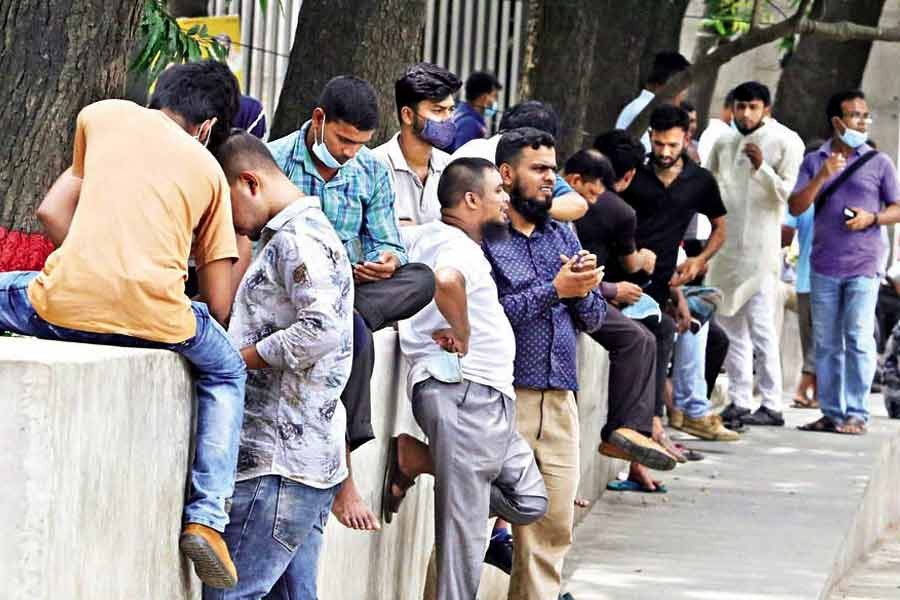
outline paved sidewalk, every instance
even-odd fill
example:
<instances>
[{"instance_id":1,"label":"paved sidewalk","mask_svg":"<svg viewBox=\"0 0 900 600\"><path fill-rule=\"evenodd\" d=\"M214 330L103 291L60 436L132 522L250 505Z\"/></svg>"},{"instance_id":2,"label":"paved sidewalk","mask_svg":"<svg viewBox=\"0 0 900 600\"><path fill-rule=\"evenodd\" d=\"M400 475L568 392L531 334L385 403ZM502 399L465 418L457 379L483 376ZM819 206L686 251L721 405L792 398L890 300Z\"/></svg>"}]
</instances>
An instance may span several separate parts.
<instances>
[{"instance_id":1,"label":"paved sidewalk","mask_svg":"<svg viewBox=\"0 0 900 600\"><path fill-rule=\"evenodd\" d=\"M669 489L668 495L606 492L577 529L575 547L566 562L567 587L576 600L764 600L805 600L818 598L856 510L879 448L887 438L900 432L900 422L886 419L880 395L872 397L873 418L868 435L860 437L800 432L794 426L817 418L818 411L787 409L785 428L754 428L737 443L688 442L691 447L706 453L706 460L681 466L662 477ZM683 439L690 437L675 431L673 437Z\"/></svg>"},{"instance_id":2,"label":"paved sidewalk","mask_svg":"<svg viewBox=\"0 0 900 600\"><path fill-rule=\"evenodd\" d=\"M893 528L886 533L884 538L877 548L869 554L863 562L859 563L837 587L831 595L829 600L895 600L900 598L900 529Z\"/></svg>"}]
</instances>

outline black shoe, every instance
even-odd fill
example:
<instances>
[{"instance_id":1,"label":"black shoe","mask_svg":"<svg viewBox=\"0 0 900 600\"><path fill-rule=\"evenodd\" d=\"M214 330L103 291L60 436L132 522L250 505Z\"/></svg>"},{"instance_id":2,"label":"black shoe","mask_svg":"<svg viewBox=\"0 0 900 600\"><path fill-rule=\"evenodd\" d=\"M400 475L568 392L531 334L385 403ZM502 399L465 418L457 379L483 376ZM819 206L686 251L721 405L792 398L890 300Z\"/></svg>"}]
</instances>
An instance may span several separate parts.
<instances>
[{"instance_id":1,"label":"black shoe","mask_svg":"<svg viewBox=\"0 0 900 600\"><path fill-rule=\"evenodd\" d=\"M570 594L572 593L565 592L567 593L561 594L559 596L559 600L574 600L574 597Z\"/></svg>"},{"instance_id":2,"label":"black shoe","mask_svg":"<svg viewBox=\"0 0 900 600\"><path fill-rule=\"evenodd\" d=\"M720 414L722 421L726 423L730 421L740 421L745 417L750 415L751 411L745 408L739 407L733 403L730 403Z\"/></svg>"},{"instance_id":3,"label":"black shoe","mask_svg":"<svg viewBox=\"0 0 900 600\"><path fill-rule=\"evenodd\" d=\"M766 407L762 406L752 414L742 418L742 422L747 425L756 426L783 426L785 422L782 413L774 411Z\"/></svg>"},{"instance_id":4,"label":"black shoe","mask_svg":"<svg viewBox=\"0 0 900 600\"><path fill-rule=\"evenodd\" d=\"M512 567L513 545L513 539L510 533L506 530L498 531L493 534L484 558L484 562L493 566L510 575Z\"/></svg>"}]
</instances>

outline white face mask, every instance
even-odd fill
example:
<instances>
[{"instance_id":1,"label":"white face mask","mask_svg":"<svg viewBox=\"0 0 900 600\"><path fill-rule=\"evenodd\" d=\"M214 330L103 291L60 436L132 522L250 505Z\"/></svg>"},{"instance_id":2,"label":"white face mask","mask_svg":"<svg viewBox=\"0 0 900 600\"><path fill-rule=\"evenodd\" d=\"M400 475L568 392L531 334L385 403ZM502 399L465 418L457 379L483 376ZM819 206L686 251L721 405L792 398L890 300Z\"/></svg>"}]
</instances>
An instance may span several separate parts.
<instances>
[{"instance_id":1,"label":"white face mask","mask_svg":"<svg viewBox=\"0 0 900 600\"><path fill-rule=\"evenodd\" d=\"M206 122L210 122L210 124L206 131L206 137L203 143L204 147L208 147L209 142L211 137L211 133L213 126L217 123L217 118L215 117L210 120L204 122L204 125ZM201 134L203 130L203 125L202 123L197 133L194 137L199 143Z\"/></svg>"}]
</instances>

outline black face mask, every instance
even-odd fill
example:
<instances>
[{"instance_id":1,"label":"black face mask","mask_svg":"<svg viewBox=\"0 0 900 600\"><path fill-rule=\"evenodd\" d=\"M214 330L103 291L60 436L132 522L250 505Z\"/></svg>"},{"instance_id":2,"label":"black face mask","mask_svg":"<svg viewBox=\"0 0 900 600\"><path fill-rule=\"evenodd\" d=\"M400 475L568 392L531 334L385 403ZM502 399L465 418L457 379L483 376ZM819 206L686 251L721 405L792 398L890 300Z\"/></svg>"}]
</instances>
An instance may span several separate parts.
<instances>
[{"instance_id":1,"label":"black face mask","mask_svg":"<svg viewBox=\"0 0 900 600\"><path fill-rule=\"evenodd\" d=\"M545 203L540 200L533 198L526 198L521 192L521 190L517 183L510 192L510 202L514 209L524 218L531 223L543 228L550 218L549 211L553 200Z\"/></svg>"}]
</instances>

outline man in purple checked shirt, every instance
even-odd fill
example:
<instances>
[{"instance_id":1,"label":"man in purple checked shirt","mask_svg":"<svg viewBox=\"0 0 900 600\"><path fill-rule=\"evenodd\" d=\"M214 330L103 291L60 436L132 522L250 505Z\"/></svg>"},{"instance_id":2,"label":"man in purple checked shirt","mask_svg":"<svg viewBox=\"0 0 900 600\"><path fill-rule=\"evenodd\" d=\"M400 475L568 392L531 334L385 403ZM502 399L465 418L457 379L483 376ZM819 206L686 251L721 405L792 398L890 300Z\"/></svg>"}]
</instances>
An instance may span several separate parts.
<instances>
[{"instance_id":1,"label":"man in purple checked shirt","mask_svg":"<svg viewBox=\"0 0 900 600\"><path fill-rule=\"evenodd\" d=\"M887 156L872 149L867 143L867 128L871 121L869 109L862 91L854 90L835 94L828 102L825 112L834 137L803 160L795 189L788 201L790 214L799 216L812 204L816 203L811 263L811 299L819 401L823 417L799 428L806 431L826 431L857 435L865 433L869 414L867 400L876 365L874 322L883 249L879 226L900 222L900 189L895 168Z\"/></svg>"}]
</instances>

